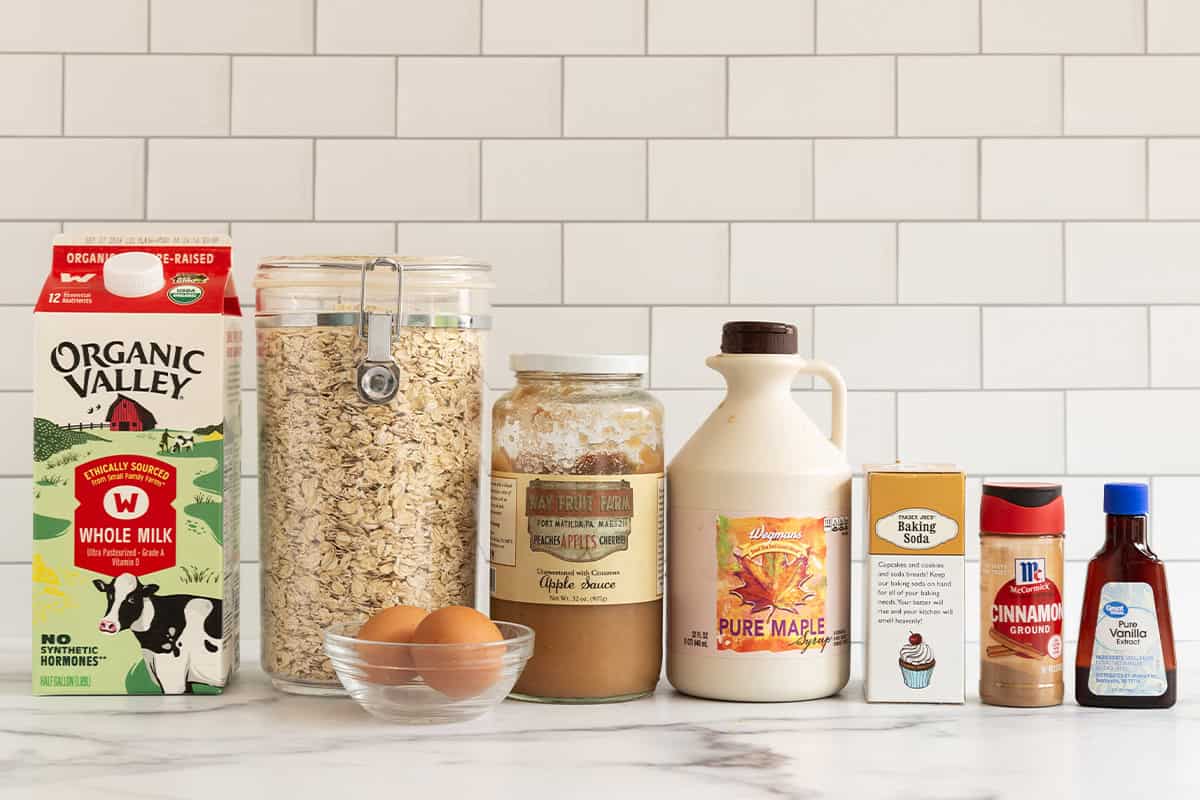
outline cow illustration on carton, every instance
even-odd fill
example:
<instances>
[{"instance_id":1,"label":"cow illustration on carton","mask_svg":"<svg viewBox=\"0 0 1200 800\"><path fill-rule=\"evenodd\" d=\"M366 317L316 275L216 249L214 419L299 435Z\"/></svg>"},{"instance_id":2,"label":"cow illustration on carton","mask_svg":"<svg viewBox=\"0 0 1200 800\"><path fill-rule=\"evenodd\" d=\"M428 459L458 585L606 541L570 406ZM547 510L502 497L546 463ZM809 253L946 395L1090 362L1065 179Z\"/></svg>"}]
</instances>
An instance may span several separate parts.
<instances>
[{"instance_id":1,"label":"cow illustration on carton","mask_svg":"<svg viewBox=\"0 0 1200 800\"><path fill-rule=\"evenodd\" d=\"M238 661L238 564L240 312L230 275L230 247L227 237L63 236L55 240L51 270L35 309L35 359L33 569L34 692L38 694L148 694L215 693L227 685Z\"/></svg>"},{"instance_id":2,"label":"cow illustration on carton","mask_svg":"<svg viewBox=\"0 0 1200 800\"><path fill-rule=\"evenodd\" d=\"M107 606L98 626L100 633L115 636L126 630L131 631L139 643L149 675L165 694L181 694L191 690L194 684L223 685L225 677L222 666L222 603L221 599L189 595L158 595L158 585L144 584L131 573L123 573L108 582L98 579L93 580L94 587L107 596Z\"/></svg>"}]
</instances>

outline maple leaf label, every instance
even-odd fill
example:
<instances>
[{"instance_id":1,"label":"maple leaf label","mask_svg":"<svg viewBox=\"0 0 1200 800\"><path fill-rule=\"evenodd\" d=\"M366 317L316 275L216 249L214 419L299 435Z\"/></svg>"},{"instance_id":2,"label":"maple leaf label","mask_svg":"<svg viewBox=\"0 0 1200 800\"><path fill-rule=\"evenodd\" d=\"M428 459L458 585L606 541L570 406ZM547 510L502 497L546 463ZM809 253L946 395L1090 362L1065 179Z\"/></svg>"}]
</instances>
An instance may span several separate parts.
<instances>
[{"instance_id":1,"label":"maple leaf label","mask_svg":"<svg viewBox=\"0 0 1200 800\"><path fill-rule=\"evenodd\" d=\"M739 652L823 650L827 643L825 611L825 518L718 517L716 524L718 576L717 619L717 649Z\"/></svg>"},{"instance_id":2,"label":"maple leaf label","mask_svg":"<svg viewBox=\"0 0 1200 800\"><path fill-rule=\"evenodd\" d=\"M755 558L734 552L738 567L734 574L743 584L730 592L751 607L751 613L767 612L768 618L777 610L798 614L801 605L815 596L802 587L811 577L807 571L808 559L806 555L796 555L789 560L788 552L765 551Z\"/></svg>"}]
</instances>

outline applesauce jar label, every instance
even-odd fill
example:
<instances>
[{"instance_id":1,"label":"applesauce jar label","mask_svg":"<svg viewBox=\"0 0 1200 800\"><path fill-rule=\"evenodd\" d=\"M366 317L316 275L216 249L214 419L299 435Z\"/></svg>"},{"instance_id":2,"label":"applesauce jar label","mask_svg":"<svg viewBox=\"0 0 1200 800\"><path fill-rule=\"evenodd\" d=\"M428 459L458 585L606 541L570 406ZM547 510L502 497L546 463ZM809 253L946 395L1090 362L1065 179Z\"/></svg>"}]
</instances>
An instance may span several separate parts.
<instances>
[{"instance_id":1,"label":"applesauce jar label","mask_svg":"<svg viewBox=\"0 0 1200 800\"><path fill-rule=\"evenodd\" d=\"M642 603L663 597L663 554L664 480L662 473L629 475L537 475L495 472L491 479L491 596L517 602L565 605L590 605Z\"/></svg>"},{"instance_id":2,"label":"applesauce jar label","mask_svg":"<svg viewBox=\"0 0 1200 800\"><path fill-rule=\"evenodd\" d=\"M1107 582L1101 589L1088 687L1092 694L1103 696L1160 696L1168 689L1154 593L1150 585L1143 582Z\"/></svg>"}]
</instances>

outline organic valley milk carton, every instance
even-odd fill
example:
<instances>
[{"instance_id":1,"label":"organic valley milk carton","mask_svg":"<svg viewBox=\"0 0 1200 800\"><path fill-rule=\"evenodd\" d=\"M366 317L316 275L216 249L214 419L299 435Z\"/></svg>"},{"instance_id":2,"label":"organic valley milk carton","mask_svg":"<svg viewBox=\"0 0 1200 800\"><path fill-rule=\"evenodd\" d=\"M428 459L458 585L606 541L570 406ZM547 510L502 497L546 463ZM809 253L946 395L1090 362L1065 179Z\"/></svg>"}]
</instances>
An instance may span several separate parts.
<instances>
[{"instance_id":1,"label":"organic valley milk carton","mask_svg":"<svg viewBox=\"0 0 1200 800\"><path fill-rule=\"evenodd\" d=\"M238 662L238 530L240 405L239 396L240 314L230 275L230 243L226 237L59 236L54 243L52 268L35 308L33 515L33 688L35 694L169 694L221 692Z\"/></svg>"},{"instance_id":2,"label":"organic valley milk carton","mask_svg":"<svg viewBox=\"0 0 1200 800\"><path fill-rule=\"evenodd\" d=\"M864 520L867 528L866 616L867 620L865 690L868 702L964 703L965 568L964 473L954 465L899 465L866 467Z\"/></svg>"}]
</instances>

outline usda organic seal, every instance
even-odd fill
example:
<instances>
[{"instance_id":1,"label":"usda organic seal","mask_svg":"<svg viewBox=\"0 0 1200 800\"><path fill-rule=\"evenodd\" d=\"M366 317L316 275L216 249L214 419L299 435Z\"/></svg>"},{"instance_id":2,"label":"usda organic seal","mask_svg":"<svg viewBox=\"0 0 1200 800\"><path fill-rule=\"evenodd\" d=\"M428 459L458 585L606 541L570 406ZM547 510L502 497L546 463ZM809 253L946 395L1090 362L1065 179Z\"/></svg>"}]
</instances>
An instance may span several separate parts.
<instances>
[{"instance_id":1,"label":"usda organic seal","mask_svg":"<svg viewBox=\"0 0 1200 800\"><path fill-rule=\"evenodd\" d=\"M203 295L203 289L195 285L181 285L170 288L167 292L167 297L176 304L181 305L191 305L198 301Z\"/></svg>"}]
</instances>

